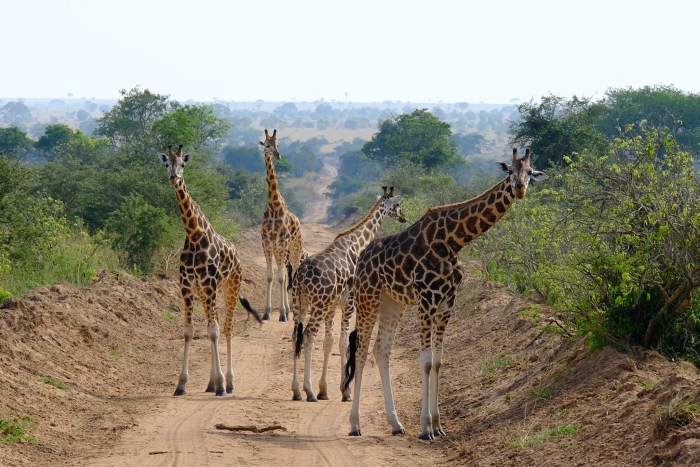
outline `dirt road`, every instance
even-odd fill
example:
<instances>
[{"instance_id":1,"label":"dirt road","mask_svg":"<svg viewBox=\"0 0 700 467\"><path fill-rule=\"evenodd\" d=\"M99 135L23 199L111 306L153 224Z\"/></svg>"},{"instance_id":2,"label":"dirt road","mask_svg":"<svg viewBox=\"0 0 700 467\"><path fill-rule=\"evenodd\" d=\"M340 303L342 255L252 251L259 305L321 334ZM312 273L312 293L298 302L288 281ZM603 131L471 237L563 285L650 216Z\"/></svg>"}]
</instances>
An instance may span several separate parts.
<instances>
[{"instance_id":1,"label":"dirt road","mask_svg":"<svg viewBox=\"0 0 700 467\"><path fill-rule=\"evenodd\" d=\"M383 398L377 370L372 361L368 366L363 383L363 438L347 437L350 404L340 402L340 360L336 349L330 363L329 378L330 400L316 403L293 402L291 388L292 372L291 324L277 322L273 313L273 320L260 327L251 324L234 343L235 395L226 397L218 397L202 392L208 379L209 357L208 339L194 339L190 359L190 379L187 396L175 398L171 395L177 380L177 374L164 374L155 380L172 381L171 387L162 385L156 389L160 394L142 403L152 411L152 415L138 421L138 426L125 432L119 444L108 452L77 461L73 465L111 466L116 465L147 466L263 465L313 466L318 465L431 465L441 453L433 446L418 441L412 436L392 437L384 416ZM242 257L262 277L264 257L247 253L258 251L256 232L249 231L243 234ZM318 238L308 245L313 253L332 239L332 235L324 225L306 226L305 238ZM280 424L288 430L260 433L220 431L214 427L220 423L231 425L254 425L260 428ZM403 381L402 375L418 373L408 365L393 366L393 374ZM314 352L314 386L320 376L322 349ZM181 342L173 342L173 359L181 359ZM413 384L411 390L419 392L419 385ZM262 291L262 279L255 289ZM399 386L397 393L400 398L403 392ZM225 355L223 342L219 351Z\"/></svg>"},{"instance_id":2,"label":"dirt road","mask_svg":"<svg viewBox=\"0 0 700 467\"><path fill-rule=\"evenodd\" d=\"M271 320L260 327L251 324L234 341L235 394L225 398L202 392L208 379L210 351L207 338L195 339L190 352L190 377L187 397L172 397L179 370L154 367L154 381L171 382L154 388L157 395L142 402L145 415L135 427L125 432L115 448L77 461L71 465L114 466L148 466L263 465L306 466L329 465L349 466L364 465L433 465L445 452L436 446L418 441L413 434L397 437L390 436L390 427L385 420L380 378L372 360L366 368L363 383L363 438L348 437L350 403L340 402L340 357L335 349L329 367L329 400L312 403L292 401L292 324L277 322L275 312ZM259 310L263 307L264 275L265 264L257 230L248 230L240 235L238 248L247 281L248 296ZM307 205L307 214L304 219L304 236L307 249L312 253L318 252L332 241L335 235L328 226L317 223L325 220L329 200L320 196ZM399 382L395 388L399 403L412 404L419 395L418 371L407 362L394 360L392 370L398 381L413 380L407 394ZM228 425L255 425L258 429L279 424L287 430L261 433L222 431L214 427L222 423ZM319 179L316 190L320 195L337 174L335 167L327 165ZM321 370L322 350L317 347L314 356L314 383L316 390ZM181 361L182 341L173 341L168 347L172 349L171 359ZM220 349L223 362L226 346L222 339ZM272 302L277 304L276 292Z\"/></svg>"}]
</instances>

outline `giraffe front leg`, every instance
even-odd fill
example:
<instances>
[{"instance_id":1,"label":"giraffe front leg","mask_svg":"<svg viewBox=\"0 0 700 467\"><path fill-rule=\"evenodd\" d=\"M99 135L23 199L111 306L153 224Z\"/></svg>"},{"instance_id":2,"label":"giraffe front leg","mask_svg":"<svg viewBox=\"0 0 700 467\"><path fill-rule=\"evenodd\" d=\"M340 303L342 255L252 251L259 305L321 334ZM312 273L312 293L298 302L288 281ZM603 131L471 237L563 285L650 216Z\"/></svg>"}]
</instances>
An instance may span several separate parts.
<instances>
[{"instance_id":1,"label":"giraffe front leg","mask_svg":"<svg viewBox=\"0 0 700 467\"><path fill-rule=\"evenodd\" d=\"M209 285L198 290L200 294L200 299L205 309L208 320L208 336L211 342L212 350L212 366L210 378L210 386L213 381L214 390L216 396L226 396L224 381L224 376L221 370L219 351L218 347L219 335L218 317L215 309L217 292L217 285L214 279Z\"/></svg>"},{"instance_id":2,"label":"giraffe front leg","mask_svg":"<svg viewBox=\"0 0 700 467\"><path fill-rule=\"evenodd\" d=\"M455 298L453 294L443 302L434 316L432 326L433 333L432 358L432 364L430 378L430 399L429 406L432 422L432 430L434 437L447 435L441 427L438 404L439 388L439 382L443 353L443 344L444 332L448 324Z\"/></svg>"},{"instance_id":3,"label":"giraffe front leg","mask_svg":"<svg viewBox=\"0 0 700 467\"><path fill-rule=\"evenodd\" d=\"M181 267L181 291L185 306L184 341L185 339L183 362L182 370L179 376L178 383L173 396L181 396L186 395L186 385L188 381L188 362L189 350L193 335L192 312L192 307L193 291L190 282L185 276L184 268Z\"/></svg>"},{"instance_id":4,"label":"giraffe front leg","mask_svg":"<svg viewBox=\"0 0 700 467\"><path fill-rule=\"evenodd\" d=\"M264 320L270 320L271 304L271 294L273 277L272 262L272 252L265 248L265 244L263 244L264 251L266 262L266 278L267 284L266 303L263 317L261 318Z\"/></svg>"},{"instance_id":5,"label":"giraffe front leg","mask_svg":"<svg viewBox=\"0 0 700 467\"><path fill-rule=\"evenodd\" d=\"M227 342L227 371L225 376L226 386L226 394L234 394L234 375L232 362L233 358L232 353L232 338L233 318L240 288L241 278L240 270L237 270L228 280L224 287L226 310L226 318L224 330L224 335Z\"/></svg>"},{"instance_id":6,"label":"giraffe front leg","mask_svg":"<svg viewBox=\"0 0 700 467\"><path fill-rule=\"evenodd\" d=\"M432 364L430 378L430 394L429 409L432 423L431 428L434 437L446 435L440 424L440 418L438 406L439 378L440 370L442 359L442 347L440 344L440 348L436 348L432 350Z\"/></svg>"},{"instance_id":7,"label":"giraffe front leg","mask_svg":"<svg viewBox=\"0 0 700 467\"><path fill-rule=\"evenodd\" d=\"M285 322L288 320L288 316L289 308L287 291L286 284L287 272L286 268L283 263L278 262L277 267L277 277L279 285L280 296L279 321L281 322Z\"/></svg>"},{"instance_id":8,"label":"giraffe front leg","mask_svg":"<svg viewBox=\"0 0 700 467\"><path fill-rule=\"evenodd\" d=\"M333 323L332 314L330 320L325 321L324 353L324 359L321 377L319 383L319 391L317 397L320 400L329 400L327 387L328 387L327 381L328 365L334 341Z\"/></svg>"},{"instance_id":9,"label":"giraffe front leg","mask_svg":"<svg viewBox=\"0 0 700 467\"><path fill-rule=\"evenodd\" d=\"M403 426L399 421L394 402L389 366L392 346L399 321L403 315L403 306L388 298L381 303L379 321L380 321L374 348L374 356L380 373L385 402L386 416L388 421L392 426L392 435L405 434L405 430Z\"/></svg>"},{"instance_id":10,"label":"giraffe front leg","mask_svg":"<svg viewBox=\"0 0 700 467\"><path fill-rule=\"evenodd\" d=\"M419 315L422 348L419 359L419 366L421 371L422 381L421 390L422 388L422 407L420 416L421 432L418 439L425 440L434 440L434 435L432 413L430 405L431 373L433 369L432 330L432 318L429 307L424 304L421 308Z\"/></svg>"}]
</instances>

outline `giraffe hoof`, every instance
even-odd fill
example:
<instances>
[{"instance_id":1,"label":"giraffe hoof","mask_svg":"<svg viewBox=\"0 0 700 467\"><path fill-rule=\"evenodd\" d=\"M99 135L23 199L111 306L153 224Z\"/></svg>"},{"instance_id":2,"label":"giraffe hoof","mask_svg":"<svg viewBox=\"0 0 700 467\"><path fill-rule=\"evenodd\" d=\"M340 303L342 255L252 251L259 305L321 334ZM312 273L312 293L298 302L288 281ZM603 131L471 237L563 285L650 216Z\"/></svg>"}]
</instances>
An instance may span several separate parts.
<instances>
[{"instance_id":1,"label":"giraffe hoof","mask_svg":"<svg viewBox=\"0 0 700 467\"><path fill-rule=\"evenodd\" d=\"M311 394L307 396L307 402L318 402L318 399L312 394Z\"/></svg>"},{"instance_id":2,"label":"giraffe hoof","mask_svg":"<svg viewBox=\"0 0 700 467\"><path fill-rule=\"evenodd\" d=\"M176 389L175 393L174 391L174 396L182 396L186 395L186 391L183 389Z\"/></svg>"},{"instance_id":3,"label":"giraffe hoof","mask_svg":"<svg viewBox=\"0 0 700 467\"><path fill-rule=\"evenodd\" d=\"M343 396L342 401L343 402L352 402L352 400L353 400L351 396Z\"/></svg>"},{"instance_id":4,"label":"giraffe hoof","mask_svg":"<svg viewBox=\"0 0 700 467\"><path fill-rule=\"evenodd\" d=\"M406 433L404 428L399 428L401 429L394 430L392 431L392 435L402 435Z\"/></svg>"},{"instance_id":5,"label":"giraffe hoof","mask_svg":"<svg viewBox=\"0 0 700 467\"><path fill-rule=\"evenodd\" d=\"M317 399L320 400L329 400L328 395L325 393L320 393L317 395Z\"/></svg>"},{"instance_id":6,"label":"giraffe hoof","mask_svg":"<svg viewBox=\"0 0 700 467\"><path fill-rule=\"evenodd\" d=\"M362 436L361 431L359 430L355 430L357 431L350 432L349 435L350 436Z\"/></svg>"},{"instance_id":7,"label":"giraffe hoof","mask_svg":"<svg viewBox=\"0 0 700 467\"><path fill-rule=\"evenodd\" d=\"M270 317L269 313L265 313L262 318L262 320L270 320Z\"/></svg>"},{"instance_id":8,"label":"giraffe hoof","mask_svg":"<svg viewBox=\"0 0 700 467\"><path fill-rule=\"evenodd\" d=\"M288 320L287 317L281 314L280 313L279 321L282 322L286 322Z\"/></svg>"},{"instance_id":9,"label":"giraffe hoof","mask_svg":"<svg viewBox=\"0 0 700 467\"><path fill-rule=\"evenodd\" d=\"M204 392L207 393L215 392L215 387L212 385L208 385Z\"/></svg>"},{"instance_id":10,"label":"giraffe hoof","mask_svg":"<svg viewBox=\"0 0 700 467\"><path fill-rule=\"evenodd\" d=\"M446 436L446 434L442 429L438 429L433 432L433 436L436 437L442 436Z\"/></svg>"},{"instance_id":11,"label":"giraffe hoof","mask_svg":"<svg viewBox=\"0 0 700 467\"><path fill-rule=\"evenodd\" d=\"M418 439L423 440L430 441L434 440L434 437L432 433L428 433L420 435L419 435Z\"/></svg>"},{"instance_id":12,"label":"giraffe hoof","mask_svg":"<svg viewBox=\"0 0 700 467\"><path fill-rule=\"evenodd\" d=\"M222 389L223 390L220 390L216 391L216 396L226 396L226 391Z\"/></svg>"},{"instance_id":13,"label":"giraffe hoof","mask_svg":"<svg viewBox=\"0 0 700 467\"><path fill-rule=\"evenodd\" d=\"M294 401L300 401L302 400L302 396L299 394L300 395L295 394L294 393L292 401L293 400Z\"/></svg>"},{"instance_id":14,"label":"giraffe hoof","mask_svg":"<svg viewBox=\"0 0 700 467\"><path fill-rule=\"evenodd\" d=\"M234 394L235 391L234 388L227 388L226 391L227 394Z\"/></svg>"}]
</instances>

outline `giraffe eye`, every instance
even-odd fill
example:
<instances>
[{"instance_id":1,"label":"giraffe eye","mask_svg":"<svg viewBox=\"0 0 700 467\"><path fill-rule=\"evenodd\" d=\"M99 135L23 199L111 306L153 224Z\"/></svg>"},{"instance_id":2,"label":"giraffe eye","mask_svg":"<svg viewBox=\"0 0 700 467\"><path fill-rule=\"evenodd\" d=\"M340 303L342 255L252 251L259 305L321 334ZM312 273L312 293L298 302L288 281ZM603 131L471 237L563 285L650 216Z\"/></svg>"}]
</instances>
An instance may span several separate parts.
<instances>
[{"instance_id":1,"label":"giraffe eye","mask_svg":"<svg viewBox=\"0 0 700 467\"><path fill-rule=\"evenodd\" d=\"M527 173L530 177L531 175L532 177L533 173L532 171L528 171Z\"/></svg>"}]
</instances>

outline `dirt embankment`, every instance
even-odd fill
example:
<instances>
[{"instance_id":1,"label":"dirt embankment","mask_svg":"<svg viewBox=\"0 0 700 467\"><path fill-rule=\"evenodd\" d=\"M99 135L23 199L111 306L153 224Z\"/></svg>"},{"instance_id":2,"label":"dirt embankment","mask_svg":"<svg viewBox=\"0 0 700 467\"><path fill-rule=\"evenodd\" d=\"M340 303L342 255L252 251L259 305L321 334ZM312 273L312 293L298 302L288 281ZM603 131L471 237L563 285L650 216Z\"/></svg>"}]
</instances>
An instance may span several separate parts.
<instances>
[{"instance_id":1,"label":"dirt embankment","mask_svg":"<svg viewBox=\"0 0 700 467\"><path fill-rule=\"evenodd\" d=\"M190 379L185 397L172 397L182 361L182 303L176 277L147 278L101 273L90 287L79 289L63 284L40 288L19 299L6 300L0 309L0 416L30 420L37 443L0 444L0 465L360 465L479 465L506 466L537 465L700 465L700 422L689 403L700 403L700 379L694 366L684 362L669 362L656 353L621 347L590 354L582 341L561 334L541 333L541 325L551 321L546 307L509 292L501 285L470 277L462 290L446 335L440 394L442 423L449 436L430 442L418 442L421 384L418 363L418 325L415 310L408 310L399 330L391 364L396 404L408 435L392 437L385 419L380 379L371 356L363 380L363 438L347 437L350 404L339 402L340 360L335 346L329 372L330 401L311 403L291 401L291 323L268 322L261 328L246 319L243 309L234 317L233 360L236 394L222 399L203 392L208 380L210 349L202 307L195 307L195 337L190 355ZM264 263L258 230L247 230L236 240L244 272L243 293L258 310L265 305ZM305 224L305 245L312 254L326 246L335 237L331 228L320 224ZM219 423L257 427L280 426L286 429L261 433L216 430ZM317 386L322 358L320 335L314 357L313 384ZM225 342L222 338L219 352L225 362ZM684 412L686 420L668 416ZM273 286L273 303L277 303L277 288Z\"/></svg>"}]
</instances>

